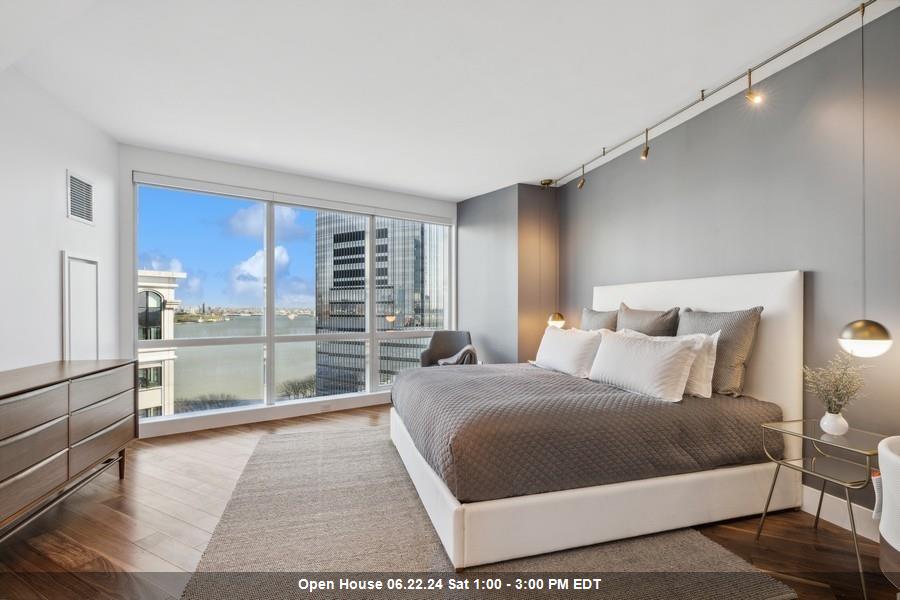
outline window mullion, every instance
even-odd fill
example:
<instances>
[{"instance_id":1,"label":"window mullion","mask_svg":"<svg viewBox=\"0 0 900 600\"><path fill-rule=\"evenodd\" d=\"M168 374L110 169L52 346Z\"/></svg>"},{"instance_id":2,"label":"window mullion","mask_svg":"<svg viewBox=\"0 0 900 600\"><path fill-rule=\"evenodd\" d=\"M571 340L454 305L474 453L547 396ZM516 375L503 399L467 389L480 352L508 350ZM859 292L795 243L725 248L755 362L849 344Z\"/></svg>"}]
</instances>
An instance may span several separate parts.
<instances>
[{"instance_id":1,"label":"window mullion","mask_svg":"<svg viewBox=\"0 0 900 600\"><path fill-rule=\"evenodd\" d=\"M265 367L264 371L265 383L265 398L267 406L275 404L277 394L275 388L275 303L275 205L271 202L266 202L266 222L264 239L266 254L265 304Z\"/></svg>"},{"instance_id":2,"label":"window mullion","mask_svg":"<svg viewBox=\"0 0 900 600\"><path fill-rule=\"evenodd\" d=\"M375 216L371 214L368 218L368 227L366 235L366 279L367 294L366 309L367 353L368 357L367 382L366 389L370 392L375 391L378 385L379 361L375 332L376 326L376 263L375 259L376 241L376 233Z\"/></svg>"},{"instance_id":3,"label":"window mullion","mask_svg":"<svg viewBox=\"0 0 900 600\"><path fill-rule=\"evenodd\" d=\"M445 269L445 274L443 280L445 286L444 295L445 308L444 323L444 328L453 330L457 329L457 291L456 268L457 236L457 228L454 226L450 226L447 231L445 246L446 255L444 261L443 269Z\"/></svg>"}]
</instances>

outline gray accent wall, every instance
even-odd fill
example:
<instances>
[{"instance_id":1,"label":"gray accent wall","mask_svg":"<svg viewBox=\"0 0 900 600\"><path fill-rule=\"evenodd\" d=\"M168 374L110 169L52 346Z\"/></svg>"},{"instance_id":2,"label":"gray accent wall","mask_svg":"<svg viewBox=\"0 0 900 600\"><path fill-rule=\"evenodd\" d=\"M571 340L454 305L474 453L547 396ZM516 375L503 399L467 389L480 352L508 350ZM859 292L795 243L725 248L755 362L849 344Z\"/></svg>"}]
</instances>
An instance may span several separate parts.
<instances>
[{"instance_id":1,"label":"gray accent wall","mask_svg":"<svg viewBox=\"0 0 900 600\"><path fill-rule=\"evenodd\" d=\"M535 359L550 314L557 311L558 297L558 213L555 189L545 189L537 186L520 184L518 188L519 202L518 225L518 357L520 362Z\"/></svg>"},{"instance_id":2,"label":"gray accent wall","mask_svg":"<svg viewBox=\"0 0 900 600\"><path fill-rule=\"evenodd\" d=\"M767 97L764 105L753 107L739 94L652 140L649 161L640 161L638 148L588 173L585 189L578 190L573 181L559 190L560 230L560 299L564 314L574 316L590 303L594 285L797 269L805 270L805 362L818 367L840 350L835 339L844 323L861 317L861 193L860 40L858 30L757 84ZM900 10L893 11L866 26L866 107L868 214L868 316L885 324L897 339L900 334ZM889 434L900 434L900 340L883 357L867 360L865 396L845 411L851 426ZM806 396L803 409L807 418L819 418L824 410L816 399ZM858 499L870 505L868 495Z\"/></svg>"},{"instance_id":3,"label":"gray accent wall","mask_svg":"<svg viewBox=\"0 0 900 600\"><path fill-rule=\"evenodd\" d=\"M480 360L491 363L517 362L518 350L517 344L518 250L517 234L518 216L518 193L515 185L458 203L457 222L458 328L471 331Z\"/></svg>"},{"instance_id":4,"label":"gray accent wall","mask_svg":"<svg viewBox=\"0 0 900 600\"><path fill-rule=\"evenodd\" d=\"M557 309L558 219L555 189L545 189L532 185L518 184L461 202L458 206L458 324L460 329L470 330L481 361L492 363L513 363L534 359L549 315Z\"/></svg>"}]
</instances>

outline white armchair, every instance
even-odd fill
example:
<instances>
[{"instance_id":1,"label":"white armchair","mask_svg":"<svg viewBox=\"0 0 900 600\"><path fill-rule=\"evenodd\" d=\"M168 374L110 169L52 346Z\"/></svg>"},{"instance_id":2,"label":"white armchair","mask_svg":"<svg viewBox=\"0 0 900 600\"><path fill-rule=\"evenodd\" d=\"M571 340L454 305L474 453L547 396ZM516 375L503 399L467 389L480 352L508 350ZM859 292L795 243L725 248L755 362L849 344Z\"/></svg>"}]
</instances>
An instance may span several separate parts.
<instances>
[{"instance_id":1,"label":"white armchair","mask_svg":"<svg viewBox=\"0 0 900 600\"><path fill-rule=\"evenodd\" d=\"M896 587L900 587L900 436L893 436L880 441L878 448L879 464L882 480L882 504L881 519L879 529L881 535L880 562L881 569L885 575Z\"/></svg>"}]
</instances>

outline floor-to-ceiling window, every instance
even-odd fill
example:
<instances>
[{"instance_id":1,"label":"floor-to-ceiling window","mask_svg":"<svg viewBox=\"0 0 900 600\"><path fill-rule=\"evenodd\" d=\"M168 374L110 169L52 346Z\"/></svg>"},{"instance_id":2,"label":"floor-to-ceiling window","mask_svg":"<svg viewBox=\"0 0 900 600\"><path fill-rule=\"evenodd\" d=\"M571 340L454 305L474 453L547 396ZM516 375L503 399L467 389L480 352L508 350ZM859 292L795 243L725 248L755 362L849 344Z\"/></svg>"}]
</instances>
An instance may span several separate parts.
<instances>
[{"instance_id":1,"label":"floor-to-ceiling window","mask_svg":"<svg viewBox=\"0 0 900 600\"><path fill-rule=\"evenodd\" d=\"M263 197L247 197L140 183L136 187L137 245L136 336L142 379L140 407L143 418L264 405L375 390L391 384L397 372L419 365L419 355L435 329L450 328L450 229L448 225L284 203Z\"/></svg>"}]
</instances>

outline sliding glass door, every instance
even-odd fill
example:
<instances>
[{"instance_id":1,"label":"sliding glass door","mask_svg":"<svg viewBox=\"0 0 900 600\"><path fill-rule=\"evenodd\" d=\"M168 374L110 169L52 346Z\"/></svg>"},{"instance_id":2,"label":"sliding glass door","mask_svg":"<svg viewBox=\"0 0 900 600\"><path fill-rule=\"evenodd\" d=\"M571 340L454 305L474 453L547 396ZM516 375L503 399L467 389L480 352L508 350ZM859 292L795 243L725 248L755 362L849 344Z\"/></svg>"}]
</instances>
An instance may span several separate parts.
<instances>
[{"instance_id":1,"label":"sliding glass door","mask_svg":"<svg viewBox=\"0 0 900 600\"><path fill-rule=\"evenodd\" d=\"M399 371L419 365L419 354L430 338L430 331L450 327L450 238L448 225L329 210L259 199L140 184L137 188L137 313L135 322L139 363L141 418L264 405L384 389Z\"/></svg>"}]
</instances>

